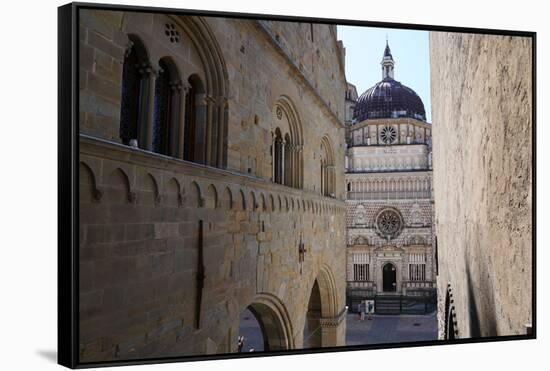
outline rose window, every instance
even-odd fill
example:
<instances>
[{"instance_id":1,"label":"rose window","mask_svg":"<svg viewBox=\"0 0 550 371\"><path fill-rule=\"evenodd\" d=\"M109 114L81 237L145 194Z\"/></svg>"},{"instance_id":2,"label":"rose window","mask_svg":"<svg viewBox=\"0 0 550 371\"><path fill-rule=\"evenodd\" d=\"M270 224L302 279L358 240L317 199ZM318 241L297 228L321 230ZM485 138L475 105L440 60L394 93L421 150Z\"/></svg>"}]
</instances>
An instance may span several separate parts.
<instances>
[{"instance_id":1,"label":"rose window","mask_svg":"<svg viewBox=\"0 0 550 371\"><path fill-rule=\"evenodd\" d=\"M376 223L378 230L384 237L388 237L392 238L396 236L400 232L402 225L402 220L399 214L395 210L387 209L379 213L376 219Z\"/></svg>"},{"instance_id":2,"label":"rose window","mask_svg":"<svg viewBox=\"0 0 550 371\"><path fill-rule=\"evenodd\" d=\"M397 136L397 132L395 128L391 126L385 126L381 131L380 137L384 144L391 144L395 141Z\"/></svg>"}]
</instances>

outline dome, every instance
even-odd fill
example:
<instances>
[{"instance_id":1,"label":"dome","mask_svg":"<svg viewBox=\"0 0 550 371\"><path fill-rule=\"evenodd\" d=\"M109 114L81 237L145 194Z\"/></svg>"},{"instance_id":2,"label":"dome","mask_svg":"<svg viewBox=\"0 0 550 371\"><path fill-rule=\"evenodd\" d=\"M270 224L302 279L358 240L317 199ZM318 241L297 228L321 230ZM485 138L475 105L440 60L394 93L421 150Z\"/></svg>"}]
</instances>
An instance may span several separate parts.
<instances>
[{"instance_id":1,"label":"dome","mask_svg":"<svg viewBox=\"0 0 550 371\"><path fill-rule=\"evenodd\" d=\"M358 122L368 119L409 117L425 121L426 119L425 110L421 99L413 90L390 77L386 77L363 93L358 99L354 111L354 119Z\"/></svg>"},{"instance_id":2,"label":"dome","mask_svg":"<svg viewBox=\"0 0 550 371\"><path fill-rule=\"evenodd\" d=\"M359 122L368 119L393 118L408 117L424 121L426 121L426 116L424 106L419 96L410 88L393 79L395 63L387 41L381 64L382 68L382 80L367 90L358 98L353 115L354 121Z\"/></svg>"}]
</instances>

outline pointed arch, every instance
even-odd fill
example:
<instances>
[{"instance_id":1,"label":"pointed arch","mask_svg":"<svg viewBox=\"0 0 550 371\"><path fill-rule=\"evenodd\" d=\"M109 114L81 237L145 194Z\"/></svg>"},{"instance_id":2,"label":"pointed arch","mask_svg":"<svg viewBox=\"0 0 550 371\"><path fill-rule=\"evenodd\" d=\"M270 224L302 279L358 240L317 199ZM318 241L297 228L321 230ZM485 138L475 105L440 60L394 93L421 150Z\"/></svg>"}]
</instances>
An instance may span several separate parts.
<instances>
[{"instance_id":1,"label":"pointed arch","mask_svg":"<svg viewBox=\"0 0 550 371\"><path fill-rule=\"evenodd\" d=\"M81 191L79 192L81 202L84 200L89 201L93 200L98 201L101 199L102 192L98 188L95 174L91 167L85 162L81 161L79 167L79 183Z\"/></svg>"},{"instance_id":2,"label":"pointed arch","mask_svg":"<svg viewBox=\"0 0 550 371\"><path fill-rule=\"evenodd\" d=\"M303 188L303 130L302 125L298 111L290 98L285 95L281 95L277 100L274 107L275 117L278 120L285 118L288 123L288 132L280 132L278 126L275 131L272 144L273 148L272 152L273 162L273 181L285 185L296 188Z\"/></svg>"},{"instance_id":3,"label":"pointed arch","mask_svg":"<svg viewBox=\"0 0 550 371\"><path fill-rule=\"evenodd\" d=\"M320 173L321 195L328 197L335 197L336 190L334 159L334 152L332 144L330 138L326 135L322 137L320 147L321 154L320 155Z\"/></svg>"},{"instance_id":4,"label":"pointed arch","mask_svg":"<svg viewBox=\"0 0 550 371\"><path fill-rule=\"evenodd\" d=\"M133 34L129 34L128 39L129 45L125 52L123 64L121 91L121 104L119 134L122 143L126 145L136 145L142 148L146 148L147 116L147 97L146 86L148 77L143 67L148 65L149 61L149 54L144 44L140 38Z\"/></svg>"},{"instance_id":5,"label":"pointed arch","mask_svg":"<svg viewBox=\"0 0 550 371\"><path fill-rule=\"evenodd\" d=\"M189 95L194 100L189 107L196 109L194 135L186 140L186 144L193 143L193 151L182 148L182 155L192 153L192 161L222 168L227 167L227 141L228 119L228 76L226 64L220 47L205 17L172 17L173 21L177 23L184 31L191 41L202 63L205 72L204 81L201 81L203 93L198 92L193 80L189 80L187 88L196 90ZM188 115L187 109L185 115Z\"/></svg>"},{"instance_id":6,"label":"pointed arch","mask_svg":"<svg viewBox=\"0 0 550 371\"><path fill-rule=\"evenodd\" d=\"M200 187L197 182L193 181L192 181L189 186L189 193L186 198L187 204L187 206L195 208L202 207L202 198L201 191Z\"/></svg>"},{"instance_id":7,"label":"pointed arch","mask_svg":"<svg viewBox=\"0 0 550 371\"><path fill-rule=\"evenodd\" d=\"M105 184L107 199L108 202L113 204L122 203L133 202L135 198L131 189L130 181L128 176L126 172L122 169L118 167L113 170L109 175Z\"/></svg>"},{"instance_id":8,"label":"pointed arch","mask_svg":"<svg viewBox=\"0 0 550 371\"><path fill-rule=\"evenodd\" d=\"M174 157L178 156L178 146L180 113L182 101L181 96L181 81L180 74L176 65L170 57L162 57L158 63L158 75L155 80L154 103L153 121L152 138L152 151Z\"/></svg>"},{"instance_id":9,"label":"pointed arch","mask_svg":"<svg viewBox=\"0 0 550 371\"><path fill-rule=\"evenodd\" d=\"M160 201L160 192L158 183L155 177L150 173L145 173L139 180L139 193L138 200L139 204L146 205L154 205Z\"/></svg>"},{"instance_id":10,"label":"pointed arch","mask_svg":"<svg viewBox=\"0 0 550 371\"><path fill-rule=\"evenodd\" d=\"M230 188L228 187L226 187L224 191L222 201L222 205L225 210L231 210L233 207L233 196Z\"/></svg>"},{"instance_id":11,"label":"pointed arch","mask_svg":"<svg viewBox=\"0 0 550 371\"><path fill-rule=\"evenodd\" d=\"M215 209L217 208L218 200L218 194L216 188L213 184L210 184L206 190L205 195L205 207L211 209Z\"/></svg>"},{"instance_id":12,"label":"pointed arch","mask_svg":"<svg viewBox=\"0 0 550 371\"><path fill-rule=\"evenodd\" d=\"M180 182L174 177L171 177L167 183L165 187L165 201L167 205L175 207L179 207L181 204L181 198L182 198Z\"/></svg>"},{"instance_id":13,"label":"pointed arch","mask_svg":"<svg viewBox=\"0 0 550 371\"><path fill-rule=\"evenodd\" d=\"M274 295L266 293L258 293L253 299L251 303L247 307L254 315L259 322L264 340L264 350L269 351L295 349L294 338L294 332L291 319L287 309L282 301Z\"/></svg>"}]
</instances>

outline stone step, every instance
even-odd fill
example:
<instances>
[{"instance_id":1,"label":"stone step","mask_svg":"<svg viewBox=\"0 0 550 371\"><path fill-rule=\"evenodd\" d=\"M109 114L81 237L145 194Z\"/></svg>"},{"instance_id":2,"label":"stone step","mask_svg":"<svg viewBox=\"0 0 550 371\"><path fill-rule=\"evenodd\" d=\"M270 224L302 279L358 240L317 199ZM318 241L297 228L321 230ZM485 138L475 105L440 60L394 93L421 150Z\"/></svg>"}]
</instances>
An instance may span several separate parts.
<instances>
[{"instance_id":1,"label":"stone step","mask_svg":"<svg viewBox=\"0 0 550 371\"><path fill-rule=\"evenodd\" d=\"M378 314L401 314L401 297L398 295L386 295L382 296L378 294L375 299L375 312Z\"/></svg>"}]
</instances>

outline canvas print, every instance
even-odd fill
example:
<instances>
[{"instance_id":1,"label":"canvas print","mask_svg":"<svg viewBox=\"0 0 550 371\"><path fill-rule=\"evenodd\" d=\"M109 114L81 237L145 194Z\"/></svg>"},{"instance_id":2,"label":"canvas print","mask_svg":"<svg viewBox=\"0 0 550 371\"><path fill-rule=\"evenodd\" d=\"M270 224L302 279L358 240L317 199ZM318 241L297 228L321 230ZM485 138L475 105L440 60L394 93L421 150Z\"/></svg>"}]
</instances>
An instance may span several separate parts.
<instances>
[{"instance_id":1,"label":"canvas print","mask_svg":"<svg viewBox=\"0 0 550 371\"><path fill-rule=\"evenodd\" d=\"M379 345L448 343L457 340L530 336L533 330L533 37L419 30L311 21L174 13L147 10L83 7L78 10L78 328L78 357L80 364L179 357L274 354L297 350L346 349Z\"/></svg>"}]
</instances>

